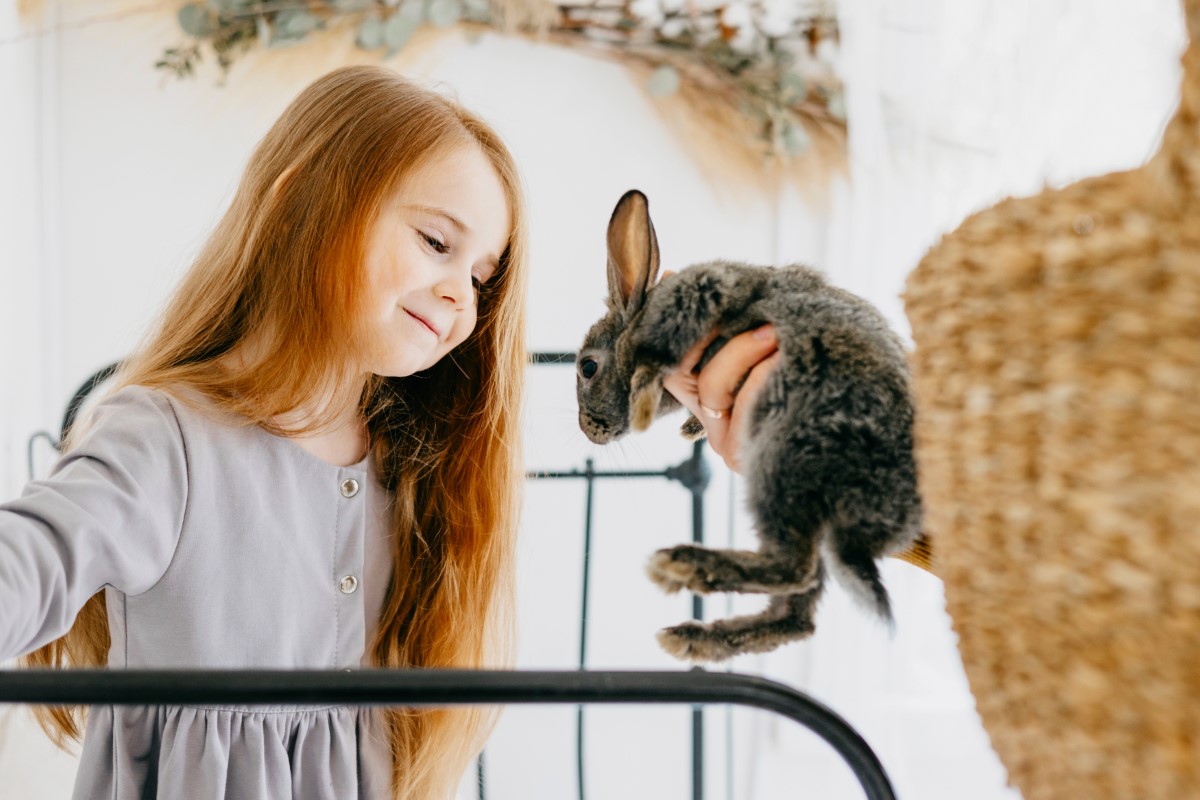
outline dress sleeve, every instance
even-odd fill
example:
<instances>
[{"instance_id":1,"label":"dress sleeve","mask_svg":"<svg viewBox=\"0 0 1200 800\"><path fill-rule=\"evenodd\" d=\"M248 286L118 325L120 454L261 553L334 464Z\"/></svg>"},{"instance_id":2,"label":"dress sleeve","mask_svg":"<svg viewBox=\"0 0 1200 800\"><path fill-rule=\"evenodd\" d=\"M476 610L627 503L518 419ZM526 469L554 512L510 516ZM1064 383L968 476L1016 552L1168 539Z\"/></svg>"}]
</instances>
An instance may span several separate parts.
<instances>
[{"instance_id":1,"label":"dress sleeve","mask_svg":"<svg viewBox=\"0 0 1200 800\"><path fill-rule=\"evenodd\" d=\"M187 460L182 432L170 400L160 391L128 386L96 406L86 432L45 479L28 483L20 498L0 505L0 661L29 652L65 634L85 602L107 584L131 596L149 590L167 570L178 542L187 500Z\"/></svg>"}]
</instances>

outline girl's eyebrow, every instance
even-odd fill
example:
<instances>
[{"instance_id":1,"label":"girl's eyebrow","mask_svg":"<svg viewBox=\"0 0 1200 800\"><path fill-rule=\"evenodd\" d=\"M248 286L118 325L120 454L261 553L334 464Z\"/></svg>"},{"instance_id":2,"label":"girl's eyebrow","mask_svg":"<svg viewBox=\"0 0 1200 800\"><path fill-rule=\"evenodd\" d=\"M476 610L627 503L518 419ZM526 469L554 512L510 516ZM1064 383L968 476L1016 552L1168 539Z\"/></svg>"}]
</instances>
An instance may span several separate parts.
<instances>
[{"instance_id":1,"label":"girl's eyebrow","mask_svg":"<svg viewBox=\"0 0 1200 800\"><path fill-rule=\"evenodd\" d=\"M441 217L445 219L461 233L470 233L470 228L465 223L445 209L439 207L420 205L409 205L407 208L420 212Z\"/></svg>"}]
</instances>

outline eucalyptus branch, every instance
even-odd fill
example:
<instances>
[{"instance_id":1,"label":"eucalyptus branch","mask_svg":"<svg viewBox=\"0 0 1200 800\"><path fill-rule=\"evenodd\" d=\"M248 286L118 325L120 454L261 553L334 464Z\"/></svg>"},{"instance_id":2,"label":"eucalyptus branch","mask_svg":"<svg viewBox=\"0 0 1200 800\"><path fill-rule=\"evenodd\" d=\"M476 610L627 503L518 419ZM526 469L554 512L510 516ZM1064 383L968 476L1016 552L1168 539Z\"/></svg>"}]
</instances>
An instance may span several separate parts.
<instances>
[{"instance_id":1,"label":"eucalyptus branch","mask_svg":"<svg viewBox=\"0 0 1200 800\"><path fill-rule=\"evenodd\" d=\"M840 84L817 55L820 41L837 42L836 20L831 14L815 13L786 18L787 29L765 23L772 0L729 0L726 6L701 10L693 0L625 0L589 3L575 0L543 6L524 0L198 0L179 9L178 22L190 41L166 50L156 66L182 77L191 75L206 50L215 54L223 75L241 54L254 46L296 42L332 25L353 24L358 47L396 54L420 27L461 25L476 29L514 32L653 70L646 89L659 96L685 90L688 97L711 108L724 108L730 122L748 123L771 152L795 153L807 147L806 127L832 139L840 139L843 124L830 102L840 103Z\"/></svg>"}]
</instances>

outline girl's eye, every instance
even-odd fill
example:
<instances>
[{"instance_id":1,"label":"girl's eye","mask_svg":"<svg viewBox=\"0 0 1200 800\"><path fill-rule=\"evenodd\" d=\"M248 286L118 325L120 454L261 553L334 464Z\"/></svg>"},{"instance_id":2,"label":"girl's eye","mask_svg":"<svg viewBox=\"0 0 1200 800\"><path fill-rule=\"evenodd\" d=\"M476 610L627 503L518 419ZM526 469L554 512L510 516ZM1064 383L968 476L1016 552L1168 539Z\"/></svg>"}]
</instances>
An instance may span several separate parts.
<instances>
[{"instance_id":1,"label":"girl's eye","mask_svg":"<svg viewBox=\"0 0 1200 800\"><path fill-rule=\"evenodd\" d=\"M424 240L426 244L432 248L436 253L443 254L448 252L448 246L432 236L423 232L419 232L420 237Z\"/></svg>"}]
</instances>

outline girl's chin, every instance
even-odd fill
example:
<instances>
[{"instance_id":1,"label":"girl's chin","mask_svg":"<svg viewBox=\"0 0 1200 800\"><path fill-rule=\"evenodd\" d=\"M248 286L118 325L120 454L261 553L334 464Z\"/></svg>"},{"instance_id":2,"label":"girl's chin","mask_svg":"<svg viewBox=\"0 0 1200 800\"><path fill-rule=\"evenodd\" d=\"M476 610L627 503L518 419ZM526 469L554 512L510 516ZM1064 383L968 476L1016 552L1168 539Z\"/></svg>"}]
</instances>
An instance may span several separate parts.
<instances>
[{"instance_id":1,"label":"girl's chin","mask_svg":"<svg viewBox=\"0 0 1200 800\"><path fill-rule=\"evenodd\" d=\"M439 359L433 359L422 362L398 359L393 361L377 365L375 373L383 377L394 378L404 378L426 370L436 364Z\"/></svg>"}]
</instances>

